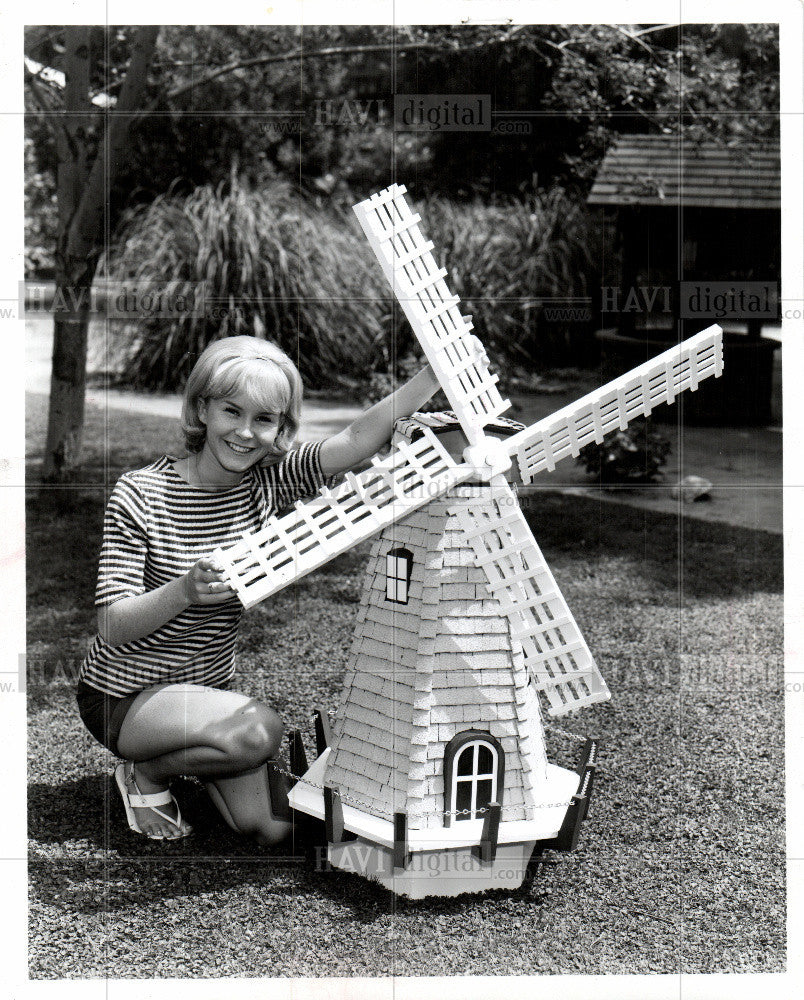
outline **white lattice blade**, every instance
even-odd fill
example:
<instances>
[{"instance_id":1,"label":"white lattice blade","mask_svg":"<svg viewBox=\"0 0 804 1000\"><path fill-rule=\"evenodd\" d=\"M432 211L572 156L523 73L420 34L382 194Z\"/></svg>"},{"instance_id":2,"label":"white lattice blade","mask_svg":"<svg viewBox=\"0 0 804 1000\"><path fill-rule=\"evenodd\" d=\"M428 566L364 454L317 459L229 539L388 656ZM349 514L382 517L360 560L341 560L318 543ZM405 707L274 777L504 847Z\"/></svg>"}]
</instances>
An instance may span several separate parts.
<instances>
[{"instance_id":1,"label":"white lattice blade","mask_svg":"<svg viewBox=\"0 0 804 1000\"><path fill-rule=\"evenodd\" d=\"M648 415L658 404L674 402L677 395L687 389L694 391L702 380L711 376L718 377L722 371L722 329L714 325L526 429L506 439L504 446L510 455L516 455L522 480L529 483L537 473L543 470L552 471L558 461L570 456L577 456L582 447L593 441L601 442L606 433L618 428L624 429L629 421L640 415Z\"/></svg>"},{"instance_id":2,"label":"white lattice blade","mask_svg":"<svg viewBox=\"0 0 804 1000\"><path fill-rule=\"evenodd\" d=\"M511 636L521 644L528 669L535 687L542 692L548 703L548 713L555 717L610 698L610 693L519 507L515 495L503 477L495 477L490 485L499 515L494 516L485 502L474 505L469 500L461 506L457 515L477 561L487 576L489 593L500 602L503 612L509 620Z\"/></svg>"},{"instance_id":3,"label":"white lattice blade","mask_svg":"<svg viewBox=\"0 0 804 1000\"><path fill-rule=\"evenodd\" d=\"M405 187L394 185L354 206L356 216L390 284L470 443L475 445L483 438L483 426L509 408L510 403L501 397L496 385L497 379L489 370L479 340L471 334L471 323L458 310L459 299L451 294L444 280L446 272L439 268L432 253L433 244L425 239L419 226L419 217L415 215L404 196Z\"/></svg>"},{"instance_id":4,"label":"white lattice blade","mask_svg":"<svg viewBox=\"0 0 804 1000\"><path fill-rule=\"evenodd\" d=\"M325 491L305 502L298 502L291 512L270 519L264 528L254 533L245 533L239 543L213 553L223 565L228 579L244 606L249 608L389 525L471 477L474 469L469 465L456 463L429 428L422 428L423 436L414 443L400 442L385 459L358 475L351 475L335 489Z\"/></svg>"}]
</instances>

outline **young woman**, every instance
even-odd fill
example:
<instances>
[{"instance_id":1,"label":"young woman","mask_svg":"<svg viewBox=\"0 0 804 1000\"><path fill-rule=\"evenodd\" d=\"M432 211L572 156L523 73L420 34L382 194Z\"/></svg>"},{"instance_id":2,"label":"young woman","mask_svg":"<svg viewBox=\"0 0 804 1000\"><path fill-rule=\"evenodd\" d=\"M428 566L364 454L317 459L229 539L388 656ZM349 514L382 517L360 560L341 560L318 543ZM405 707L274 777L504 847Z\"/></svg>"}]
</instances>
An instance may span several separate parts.
<instances>
[{"instance_id":1,"label":"young woman","mask_svg":"<svg viewBox=\"0 0 804 1000\"><path fill-rule=\"evenodd\" d=\"M302 497L314 494L331 477L357 466L390 440L394 421L415 411L439 388L429 366L342 431L324 441L291 448L299 427L302 388L299 374L289 358L271 343L248 335L215 340L199 357L185 389L182 420L188 456L178 459L165 454L146 467L123 475L113 490L106 509L97 588L98 634L80 670L77 697L81 718L95 738L122 760L114 772L131 829L153 839L178 839L192 832L168 786L173 775L194 775L201 778L228 825L266 845L280 841L290 828L270 799L270 767L281 746L284 726L272 707L231 689L236 636L243 607L210 555L215 548L234 544L244 531L257 530L268 517Z\"/></svg>"}]
</instances>

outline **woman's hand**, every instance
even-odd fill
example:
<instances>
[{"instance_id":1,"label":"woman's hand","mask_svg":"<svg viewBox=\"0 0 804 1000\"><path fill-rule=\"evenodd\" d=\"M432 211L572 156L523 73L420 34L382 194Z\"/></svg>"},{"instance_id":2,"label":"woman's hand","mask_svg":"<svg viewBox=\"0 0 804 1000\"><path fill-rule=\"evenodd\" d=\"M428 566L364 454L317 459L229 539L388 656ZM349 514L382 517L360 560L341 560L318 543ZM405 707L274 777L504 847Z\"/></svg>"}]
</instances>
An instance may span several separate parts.
<instances>
[{"instance_id":1,"label":"woman's hand","mask_svg":"<svg viewBox=\"0 0 804 1000\"><path fill-rule=\"evenodd\" d=\"M182 578L184 589L189 604L213 605L222 603L234 596L234 591L224 578L225 572L223 567L215 560L210 557L205 557L198 560L195 564Z\"/></svg>"},{"instance_id":2,"label":"woman's hand","mask_svg":"<svg viewBox=\"0 0 804 1000\"><path fill-rule=\"evenodd\" d=\"M203 557L185 575L173 578L167 583L153 590L119 599L110 604L101 606L98 611L98 632L109 646L117 646L148 636L192 605L217 605L231 599L235 592L223 579L224 573L223 567L210 557Z\"/></svg>"}]
</instances>

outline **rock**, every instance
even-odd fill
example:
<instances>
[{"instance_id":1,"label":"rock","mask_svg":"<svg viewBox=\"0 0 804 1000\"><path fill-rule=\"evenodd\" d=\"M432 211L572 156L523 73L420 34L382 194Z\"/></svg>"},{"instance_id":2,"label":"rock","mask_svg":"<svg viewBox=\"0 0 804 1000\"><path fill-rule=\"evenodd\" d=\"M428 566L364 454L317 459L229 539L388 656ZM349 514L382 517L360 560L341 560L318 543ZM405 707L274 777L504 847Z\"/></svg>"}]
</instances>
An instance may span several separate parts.
<instances>
[{"instance_id":1,"label":"rock","mask_svg":"<svg viewBox=\"0 0 804 1000\"><path fill-rule=\"evenodd\" d=\"M712 483L706 479L698 476L691 475L683 478L671 491L671 496L675 499L681 498L685 503L704 499L709 499L712 487Z\"/></svg>"}]
</instances>

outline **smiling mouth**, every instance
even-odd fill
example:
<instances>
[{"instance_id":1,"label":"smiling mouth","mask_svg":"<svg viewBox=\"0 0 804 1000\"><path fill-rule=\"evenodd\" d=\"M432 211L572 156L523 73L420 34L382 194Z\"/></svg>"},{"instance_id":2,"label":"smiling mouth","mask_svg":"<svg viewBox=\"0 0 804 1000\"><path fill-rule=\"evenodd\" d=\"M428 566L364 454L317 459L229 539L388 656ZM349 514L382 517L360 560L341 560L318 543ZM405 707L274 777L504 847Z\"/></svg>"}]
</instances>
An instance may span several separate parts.
<instances>
[{"instance_id":1,"label":"smiling mouth","mask_svg":"<svg viewBox=\"0 0 804 1000\"><path fill-rule=\"evenodd\" d=\"M231 450L237 454L241 455L248 454L255 449L251 446L244 446L227 441L225 443L229 446Z\"/></svg>"}]
</instances>

